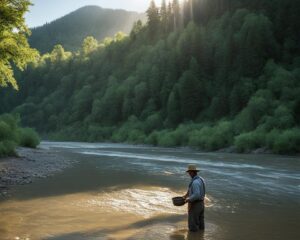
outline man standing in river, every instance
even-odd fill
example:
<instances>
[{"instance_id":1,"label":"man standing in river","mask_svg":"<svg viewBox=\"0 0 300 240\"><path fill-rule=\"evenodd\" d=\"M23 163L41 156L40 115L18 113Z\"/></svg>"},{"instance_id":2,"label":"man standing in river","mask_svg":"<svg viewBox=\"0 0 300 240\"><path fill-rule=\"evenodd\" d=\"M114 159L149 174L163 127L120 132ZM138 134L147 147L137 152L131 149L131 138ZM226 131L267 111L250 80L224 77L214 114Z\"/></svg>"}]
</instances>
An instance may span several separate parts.
<instances>
[{"instance_id":1,"label":"man standing in river","mask_svg":"<svg viewBox=\"0 0 300 240\"><path fill-rule=\"evenodd\" d=\"M194 232L196 232L200 230L204 230L205 227L204 222L204 210L205 188L205 183L203 178L196 174L200 171L198 170L197 170L196 166L191 164L192 165L188 165L188 168L186 172L190 175L191 179L186 195L184 196L185 200L188 204L188 223L189 231Z\"/></svg>"}]
</instances>

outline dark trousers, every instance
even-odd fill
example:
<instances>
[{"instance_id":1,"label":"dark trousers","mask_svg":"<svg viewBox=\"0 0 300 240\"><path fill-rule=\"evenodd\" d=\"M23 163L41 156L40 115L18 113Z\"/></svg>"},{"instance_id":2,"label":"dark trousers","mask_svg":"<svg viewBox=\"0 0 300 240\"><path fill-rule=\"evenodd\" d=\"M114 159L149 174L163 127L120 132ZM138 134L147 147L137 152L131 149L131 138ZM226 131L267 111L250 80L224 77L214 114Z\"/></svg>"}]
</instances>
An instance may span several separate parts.
<instances>
[{"instance_id":1,"label":"dark trousers","mask_svg":"<svg viewBox=\"0 0 300 240\"><path fill-rule=\"evenodd\" d=\"M188 208L188 223L189 231L195 232L200 230L204 230L205 226L204 221L204 202L202 201L196 201L198 202L189 203Z\"/></svg>"}]
</instances>

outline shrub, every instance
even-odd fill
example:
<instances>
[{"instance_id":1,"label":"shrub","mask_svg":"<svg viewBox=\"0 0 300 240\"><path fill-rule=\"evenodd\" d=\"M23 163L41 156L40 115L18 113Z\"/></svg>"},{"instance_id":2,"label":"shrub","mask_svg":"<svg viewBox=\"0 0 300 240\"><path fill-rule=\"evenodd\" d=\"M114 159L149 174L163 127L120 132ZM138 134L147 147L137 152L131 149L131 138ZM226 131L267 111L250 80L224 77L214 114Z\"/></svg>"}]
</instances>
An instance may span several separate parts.
<instances>
[{"instance_id":1,"label":"shrub","mask_svg":"<svg viewBox=\"0 0 300 240\"><path fill-rule=\"evenodd\" d=\"M100 127L92 125L88 127L88 141L92 142L99 141L106 141L110 139L112 135L112 133L114 129L113 127Z\"/></svg>"},{"instance_id":2,"label":"shrub","mask_svg":"<svg viewBox=\"0 0 300 240\"><path fill-rule=\"evenodd\" d=\"M144 143L146 137L143 131L135 129L134 129L130 131L128 135L127 141L130 143L140 143L140 144Z\"/></svg>"},{"instance_id":3,"label":"shrub","mask_svg":"<svg viewBox=\"0 0 300 240\"><path fill-rule=\"evenodd\" d=\"M158 144L159 146L168 147L173 147L178 146L180 145L180 141L174 133L175 132L170 132L162 131L158 136Z\"/></svg>"},{"instance_id":4,"label":"shrub","mask_svg":"<svg viewBox=\"0 0 300 240\"><path fill-rule=\"evenodd\" d=\"M274 112L274 116L276 119L276 126L274 126L281 129L285 129L290 128L295 125L294 117L293 116L292 111L285 106L284 105L280 105Z\"/></svg>"},{"instance_id":5,"label":"shrub","mask_svg":"<svg viewBox=\"0 0 300 240\"><path fill-rule=\"evenodd\" d=\"M234 122L234 131L237 135L238 134L245 132L251 131L255 129L255 124L253 120L250 112L249 109L245 108L235 117Z\"/></svg>"},{"instance_id":6,"label":"shrub","mask_svg":"<svg viewBox=\"0 0 300 240\"><path fill-rule=\"evenodd\" d=\"M189 145L195 147L206 150L215 150L230 146L232 144L233 140L233 130L232 125L230 122L226 121L221 121L214 127L207 127L209 126L204 127L199 130L195 131L190 134L189 143Z\"/></svg>"},{"instance_id":7,"label":"shrub","mask_svg":"<svg viewBox=\"0 0 300 240\"><path fill-rule=\"evenodd\" d=\"M146 144L154 145L154 146L158 145L158 138L159 132L155 131L153 132L147 137L146 136L145 143Z\"/></svg>"},{"instance_id":8,"label":"shrub","mask_svg":"<svg viewBox=\"0 0 300 240\"><path fill-rule=\"evenodd\" d=\"M300 130L299 128L295 128L293 129L285 130L274 139L274 143L272 149L273 152L276 153L284 154L289 153L299 153L300 151Z\"/></svg>"},{"instance_id":9,"label":"shrub","mask_svg":"<svg viewBox=\"0 0 300 240\"><path fill-rule=\"evenodd\" d=\"M36 148L37 145L39 145L40 141L39 137L35 131L33 129L29 128L20 128L22 129L18 129L18 143L20 146L32 148Z\"/></svg>"},{"instance_id":10,"label":"shrub","mask_svg":"<svg viewBox=\"0 0 300 240\"><path fill-rule=\"evenodd\" d=\"M244 133L239 135L235 137L234 142L234 144L239 152L246 152L259 147L265 146L265 134L264 132L256 131L251 131L253 132Z\"/></svg>"},{"instance_id":11,"label":"shrub","mask_svg":"<svg viewBox=\"0 0 300 240\"><path fill-rule=\"evenodd\" d=\"M163 125L163 121L160 115L161 114L156 113L152 115L147 118L144 124L144 128L146 133L149 133L153 131L154 130L160 129Z\"/></svg>"},{"instance_id":12,"label":"shrub","mask_svg":"<svg viewBox=\"0 0 300 240\"><path fill-rule=\"evenodd\" d=\"M114 142L125 142L128 137L129 130L125 127L122 127L118 129L113 132L111 139Z\"/></svg>"},{"instance_id":13,"label":"shrub","mask_svg":"<svg viewBox=\"0 0 300 240\"><path fill-rule=\"evenodd\" d=\"M208 139L212 134L212 128L207 126L205 127L204 127L199 130L194 131L190 136L189 143L190 146L196 147L202 149L208 149Z\"/></svg>"},{"instance_id":14,"label":"shrub","mask_svg":"<svg viewBox=\"0 0 300 240\"><path fill-rule=\"evenodd\" d=\"M0 141L3 140L11 139L12 135L12 131L10 127L6 122L2 121L0 121Z\"/></svg>"},{"instance_id":15,"label":"shrub","mask_svg":"<svg viewBox=\"0 0 300 240\"><path fill-rule=\"evenodd\" d=\"M0 121L5 122L13 132L14 131L18 128L19 117L15 115L8 114L4 114L0 116Z\"/></svg>"},{"instance_id":16,"label":"shrub","mask_svg":"<svg viewBox=\"0 0 300 240\"><path fill-rule=\"evenodd\" d=\"M4 157L9 156L16 155L15 151L16 145L17 144L13 141L6 140L4 141L0 141L0 157Z\"/></svg>"}]
</instances>

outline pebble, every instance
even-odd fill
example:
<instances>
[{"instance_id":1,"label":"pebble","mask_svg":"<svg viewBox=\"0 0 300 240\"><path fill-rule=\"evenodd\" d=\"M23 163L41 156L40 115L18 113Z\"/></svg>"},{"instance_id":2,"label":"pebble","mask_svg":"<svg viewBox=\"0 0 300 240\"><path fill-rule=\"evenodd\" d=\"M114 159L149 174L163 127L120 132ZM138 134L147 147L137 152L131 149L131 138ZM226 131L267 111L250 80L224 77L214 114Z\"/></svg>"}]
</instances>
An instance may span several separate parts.
<instances>
[{"instance_id":1,"label":"pebble","mask_svg":"<svg viewBox=\"0 0 300 240\"><path fill-rule=\"evenodd\" d=\"M33 182L35 178L44 178L52 175L57 172L61 171L65 168L72 166L72 164L76 161L65 159L51 151L47 150L38 150L22 148L19 148L18 151L20 158L12 158L2 159L0 167L0 195L7 195L6 189L12 185L21 185L28 184Z\"/></svg>"}]
</instances>

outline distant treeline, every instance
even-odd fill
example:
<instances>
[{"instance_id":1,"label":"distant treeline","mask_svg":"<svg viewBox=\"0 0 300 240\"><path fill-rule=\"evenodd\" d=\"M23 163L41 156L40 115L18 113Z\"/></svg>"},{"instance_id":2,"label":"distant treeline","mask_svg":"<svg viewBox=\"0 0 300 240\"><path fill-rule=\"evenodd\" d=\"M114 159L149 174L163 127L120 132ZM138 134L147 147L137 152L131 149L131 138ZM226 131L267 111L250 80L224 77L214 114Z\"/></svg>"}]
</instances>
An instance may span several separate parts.
<instances>
[{"instance_id":1,"label":"distant treeline","mask_svg":"<svg viewBox=\"0 0 300 240\"><path fill-rule=\"evenodd\" d=\"M66 52L62 46L58 45L48 54L43 55L24 72L17 76L20 87L19 93L1 89L0 96L1 101L0 112L12 111L20 114L25 125L37 128L38 131L54 139L90 141L106 141L142 143L164 146L189 146L206 150L215 150L232 146L239 151L244 152L263 147L277 153L300 153L300 10L300 1L292 0L190 0L181 5L176 1L166 5L164 1L160 9L152 2L147 12L148 22L144 25L139 21L135 23L129 36L119 33L112 39L108 38L100 42L91 37L85 39L80 50L76 52Z\"/></svg>"}]
</instances>

